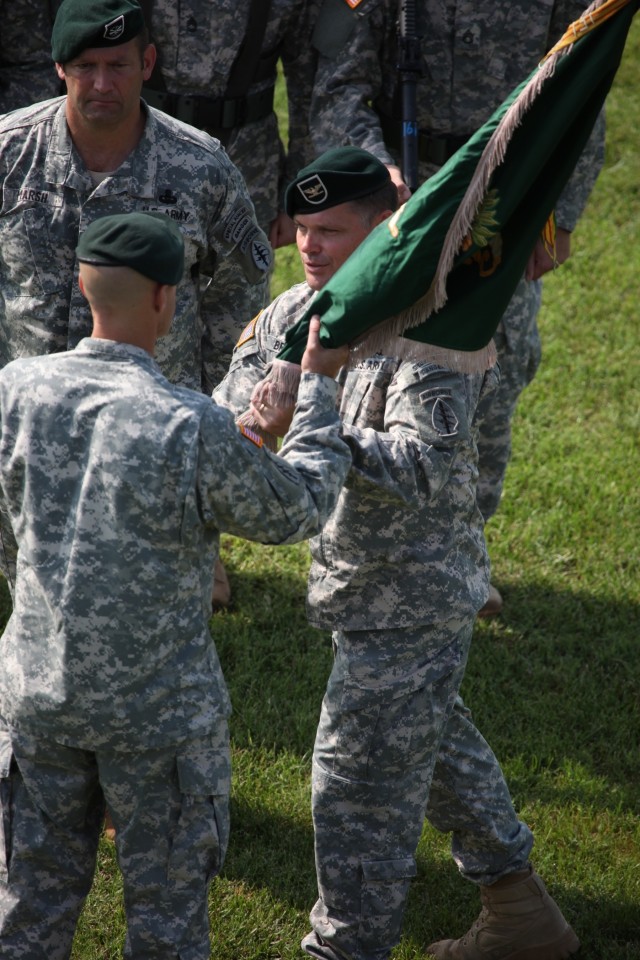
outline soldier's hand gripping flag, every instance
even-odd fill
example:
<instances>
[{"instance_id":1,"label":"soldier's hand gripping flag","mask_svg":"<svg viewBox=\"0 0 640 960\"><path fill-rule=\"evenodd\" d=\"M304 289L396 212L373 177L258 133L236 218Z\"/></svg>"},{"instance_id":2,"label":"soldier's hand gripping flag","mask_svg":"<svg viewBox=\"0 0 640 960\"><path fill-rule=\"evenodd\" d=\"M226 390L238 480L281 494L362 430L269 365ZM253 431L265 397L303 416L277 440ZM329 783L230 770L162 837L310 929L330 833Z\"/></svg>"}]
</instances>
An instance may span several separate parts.
<instances>
[{"instance_id":1,"label":"soldier's hand gripping flag","mask_svg":"<svg viewBox=\"0 0 640 960\"><path fill-rule=\"evenodd\" d=\"M640 0L596 0L522 84L518 86L471 139L386 222L377 226L313 299L303 317L290 329L269 377L255 388L252 402L278 405L278 394L295 395L296 367L304 351L311 315L321 317L321 343L334 347L349 343L356 354L377 352L434 359L461 371L486 368L493 358L492 337L518 283L538 238L547 229L556 201L570 177L601 110L621 60L629 28Z\"/></svg>"}]
</instances>

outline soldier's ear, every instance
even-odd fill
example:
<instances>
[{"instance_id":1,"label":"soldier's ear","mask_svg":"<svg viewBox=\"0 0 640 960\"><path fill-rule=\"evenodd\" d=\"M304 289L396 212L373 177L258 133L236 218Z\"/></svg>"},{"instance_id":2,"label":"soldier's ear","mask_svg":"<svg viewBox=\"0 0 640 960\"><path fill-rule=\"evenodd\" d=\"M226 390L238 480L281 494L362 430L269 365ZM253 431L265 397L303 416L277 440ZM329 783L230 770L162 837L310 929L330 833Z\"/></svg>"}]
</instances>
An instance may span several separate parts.
<instances>
[{"instance_id":1,"label":"soldier's ear","mask_svg":"<svg viewBox=\"0 0 640 960\"><path fill-rule=\"evenodd\" d=\"M157 57L156 47L152 43L148 44L143 53L142 61L143 73L143 78L145 81L149 80L153 71Z\"/></svg>"},{"instance_id":2,"label":"soldier's ear","mask_svg":"<svg viewBox=\"0 0 640 960\"><path fill-rule=\"evenodd\" d=\"M379 213L375 215L372 221L371 225L371 229L387 219L395 212L389 209L389 210L380 211Z\"/></svg>"}]
</instances>

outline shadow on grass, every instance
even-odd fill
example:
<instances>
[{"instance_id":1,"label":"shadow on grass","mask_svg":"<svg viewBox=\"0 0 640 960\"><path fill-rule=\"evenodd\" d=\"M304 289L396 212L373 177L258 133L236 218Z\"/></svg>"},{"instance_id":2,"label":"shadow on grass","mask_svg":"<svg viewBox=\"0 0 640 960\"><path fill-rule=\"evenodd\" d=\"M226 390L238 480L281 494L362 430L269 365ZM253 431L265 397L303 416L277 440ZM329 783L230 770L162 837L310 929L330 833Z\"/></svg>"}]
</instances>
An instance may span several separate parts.
<instances>
[{"instance_id":1,"label":"shadow on grass","mask_svg":"<svg viewBox=\"0 0 640 960\"><path fill-rule=\"evenodd\" d=\"M313 834L311 822L305 823L298 822L287 815L277 813L255 804L234 800L231 806L232 834L223 873L226 878L244 882L252 887L267 887L273 896L295 908L304 911L310 908L316 897Z\"/></svg>"},{"instance_id":2,"label":"shadow on grass","mask_svg":"<svg viewBox=\"0 0 640 960\"><path fill-rule=\"evenodd\" d=\"M542 584L500 584L506 603L501 617L477 625L462 693L478 725L503 764L518 804L532 802L585 805L617 813L640 813L640 760L636 746L640 720L640 659L637 655L637 639L640 632L640 606ZM329 634L307 626L300 570L277 569L271 556L261 572L229 571L235 597L235 608L213 618L212 628L234 705L232 728L235 744L308 756L312 748L320 706L332 659ZM5 582L0 580L0 627L4 626L12 605Z\"/></svg>"},{"instance_id":3,"label":"shadow on grass","mask_svg":"<svg viewBox=\"0 0 640 960\"><path fill-rule=\"evenodd\" d=\"M232 840L223 875L226 879L242 883L253 889L266 887L272 897L305 915L316 899L313 859L313 841L311 825L296 824L285 815L273 815L252 804L235 803L232 810ZM453 861L432 853L428 833L422 841L418 855L418 875L411 885L403 930L403 941L398 951L402 957L424 956L428 944L436 939L461 936L475 920L481 906L477 888L461 878ZM640 940L637 903L607 894L600 897L584 897L575 886L564 886L548 874L544 880L582 941L581 960L636 960L640 955Z\"/></svg>"},{"instance_id":4,"label":"shadow on grass","mask_svg":"<svg viewBox=\"0 0 640 960\"><path fill-rule=\"evenodd\" d=\"M640 631L640 605L608 600L585 593L550 588L546 585L529 584L504 586L504 613L493 621L477 623L462 693L477 722L503 764L516 761L509 779L513 789L544 802L588 804L612 812L640 813L640 758L635 744L640 726L640 660L637 655L637 638Z\"/></svg>"},{"instance_id":5,"label":"shadow on grass","mask_svg":"<svg viewBox=\"0 0 640 960\"><path fill-rule=\"evenodd\" d=\"M403 943L399 950L402 956L424 956L428 944L434 940L461 937L474 921L481 909L478 891L460 878L453 864L432 864L419 859L418 876L412 885L408 901L403 932ZM553 876L544 877L548 890L556 900L581 941L580 960L637 960L640 956L640 933L637 902L620 898L583 896L577 889L554 882Z\"/></svg>"},{"instance_id":6,"label":"shadow on grass","mask_svg":"<svg viewBox=\"0 0 640 960\"><path fill-rule=\"evenodd\" d=\"M477 625L462 693L476 720L504 766L517 806L551 807L550 821L574 807L592 817L637 815L640 776L636 734L640 726L638 635L640 631L640 606L544 584L501 583L506 605L502 617ZM263 572L230 571L236 606L211 622L235 708L232 726L235 744L242 749L309 757L331 658L329 634L307 626L304 608L304 588L299 572L275 569L269 562ZM311 821L268 808L258 796L234 800L232 838L224 876L271 892L274 897L305 913L316 899ZM542 873L584 942L580 956L586 960L639 960L639 902L630 902L609 878L599 883L597 861L589 874L567 886L555 882L548 853ZM428 830L419 855L419 874L411 889L401 956L412 956L412 943L420 954L434 937L461 935L478 913L477 890L461 880L454 865L438 846L434 856ZM589 838L568 838L575 845L576 869L566 867L574 849L564 852L564 876L578 877L589 863L589 853L579 849ZM4 584L0 588L0 610L6 618L11 605ZM542 842L552 851L559 845L552 835Z\"/></svg>"},{"instance_id":7,"label":"shadow on grass","mask_svg":"<svg viewBox=\"0 0 640 960\"><path fill-rule=\"evenodd\" d=\"M637 639L640 632L640 605L535 583L503 585L505 608L501 617L477 623L462 694L478 725L507 770L509 783L519 802L575 803L617 813L640 813L640 758L635 744L640 724L640 659L637 655ZM329 634L307 626L299 577L271 570L263 574L235 576L238 611L224 616L214 626L216 640L234 704L233 732L236 743L307 755L312 748L318 714L332 659Z\"/></svg>"}]
</instances>

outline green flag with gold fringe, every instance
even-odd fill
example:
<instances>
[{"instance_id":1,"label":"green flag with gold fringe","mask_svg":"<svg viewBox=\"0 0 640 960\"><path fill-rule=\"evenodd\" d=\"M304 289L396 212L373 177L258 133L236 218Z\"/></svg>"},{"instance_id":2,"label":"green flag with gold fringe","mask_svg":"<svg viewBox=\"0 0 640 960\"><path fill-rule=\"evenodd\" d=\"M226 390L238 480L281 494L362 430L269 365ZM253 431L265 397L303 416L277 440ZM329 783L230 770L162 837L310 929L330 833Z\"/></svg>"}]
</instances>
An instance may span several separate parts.
<instances>
[{"instance_id":1,"label":"green flag with gold fringe","mask_svg":"<svg viewBox=\"0 0 640 960\"><path fill-rule=\"evenodd\" d=\"M487 347L525 269L526 263L591 133L619 65L628 32L640 0L601 0L592 4L542 62L456 154L408 200L394 216L374 230L312 300L303 318L289 331L278 359L299 364L306 344L309 318L317 314L321 319L321 342L328 347L361 341L366 352L398 352L388 346L397 337L454 352L463 358Z\"/></svg>"}]
</instances>

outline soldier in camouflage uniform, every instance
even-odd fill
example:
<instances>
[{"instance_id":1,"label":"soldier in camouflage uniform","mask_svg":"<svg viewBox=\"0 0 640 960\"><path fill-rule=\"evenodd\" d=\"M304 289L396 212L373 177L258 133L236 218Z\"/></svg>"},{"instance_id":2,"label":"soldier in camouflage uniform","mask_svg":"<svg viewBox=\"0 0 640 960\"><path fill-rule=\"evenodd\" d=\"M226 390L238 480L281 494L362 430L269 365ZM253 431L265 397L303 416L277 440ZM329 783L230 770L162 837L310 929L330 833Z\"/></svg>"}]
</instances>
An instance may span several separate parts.
<instances>
[{"instance_id":1,"label":"soldier in camouflage uniform","mask_svg":"<svg viewBox=\"0 0 640 960\"><path fill-rule=\"evenodd\" d=\"M61 83L52 64L50 54L50 40L55 12L60 0L0 0L0 114L59 95L61 91Z\"/></svg>"},{"instance_id":2,"label":"soldier in camouflage uniform","mask_svg":"<svg viewBox=\"0 0 640 960\"><path fill-rule=\"evenodd\" d=\"M0 956L4 960L63 960L69 956L77 917L91 885L106 797L115 820L128 926L125 957L209 960L207 885L221 867L227 843L230 766L228 731L229 698L208 626L211 573L221 530L262 542L290 544L318 532L335 503L350 463L349 447L340 439L335 374L349 351L321 349L315 328L302 362L303 380L293 425L279 456L269 453L256 436L235 426L233 417L202 394L169 384L152 357L156 338L168 332L183 266L183 234L170 219L135 213L103 218L90 225L79 242L80 279L94 315L94 332L66 354L15 360L0 372L0 493L19 545L14 610L0 643Z\"/></svg>"},{"instance_id":3,"label":"soldier in camouflage uniform","mask_svg":"<svg viewBox=\"0 0 640 960\"><path fill-rule=\"evenodd\" d=\"M151 104L220 138L246 181L259 223L274 247L294 241L293 226L284 213L282 203L284 187L311 157L308 139L308 113L316 59L309 40L316 0L235 0L190 0L177 4L171 0L149 0L150 32L159 53L158 65L142 96ZM288 143L286 151L279 134L273 102L278 60L282 63L288 102ZM261 16L265 18L261 40L238 82L227 90L233 65L244 45L251 42L250 30L259 31Z\"/></svg>"},{"instance_id":4,"label":"soldier in camouflage uniform","mask_svg":"<svg viewBox=\"0 0 640 960\"><path fill-rule=\"evenodd\" d=\"M458 0L416 0L417 33L421 38L421 72L417 90L419 177L421 181L432 175L492 113L518 83L525 79L570 23L583 13L590 0L548 0L533 4L525 0L471 3ZM409 194L398 165L401 152L401 129L397 27L399 0L324 0L313 38L320 55L312 105L313 133L317 152L337 143L358 145L388 164L405 200ZM540 361L540 340L536 320L541 300L541 275L555 266L541 242L533 253L527 272L516 290L495 336L501 370L500 387L480 415L478 503L486 522L498 507L511 448L511 423L519 394L532 380ZM603 162L604 122L602 118L557 206L557 264L569 256L570 238ZM503 603L494 586L482 615L498 613Z\"/></svg>"},{"instance_id":5,"label":"soldier in camouflage uniform","mask_svg":"<svg viewBox=\"0 0 640 960\"><path fill-rule=\"evenodd\" d=\"M254 312L262 305L271 256L266 238L258 228L242 177L213 138L140 103L139 91L154 62L154 48L144 44L144 22L137 0L95 0L90 6L79 0L64 0L56 19L51 50L59 73L69 88L67 97L12 113L0 120L0 158L2 162L3 205L0 214L0 251L3 330L0 339L0 365L19 356L53 352L73 347L91 328L90 313L77 288L77 266L73 252L79 235L95 219L115 212L160 211L179 223L186 240L187 269L178 290L177 324L157 358L163 371L172 382L209 392L225 371L237 335L236 316ZM208 368L202 361L201 342L204 329L220 351ZM128 57L126 84L101 75L115 72L115 61ZM117 25L122 16L124 27L115 26L112 40L102 35L110 23ZM93 64L85 66L89 47ZM71 32L79 17L82 29ZM116 113L115 101L125 105Z\"/></svg>"},{"instance_id":6,"label":"soldier in camouflage uniform","mask_svg":"<svg viewBox=\"0 0 640 960\"><path fill-rule=\"evenodd\" d=\"M3 191L0 218L0 367L16 357L55 352L72 348L91 331L90 312L77 287L77 264L73 253L79 235L97 218L121 211L159 211L178 223L185 237L187 268L178 289L177 315L172 333L159 348L157 358L164 374L173 382L209 393L225 373L238 332L237 318L252 315L263 305L272 255L266 238L260 230L241 175L214 138L144 105L139 97L143 81L153 70L155 50L146 43L143 15L136 0L65 0L57 14L51 48L60 78L67 82L68 97L16 111L0 119L0 165ZM11 578L12 548L10 532L4 528L4 564Z\"/></svg>"},{"instance_id":7,"label":"soldier in camouflage uniform","mask_svg":"<svg viewBox=\"0 0 640 960\"><path fill-rule=\"evenodd\" d=\"M528 861L533 841L529 828L517 818L500 766L458 695L476 614L487 598L489 570L481 517L476 501L478 403L496 385L494 368L467 375L429 361L427 344L424 360L402 360L392 354L367 356L339 374L341 427L354 461L335 510L319 537L313 539L307 603L311 624L332 630L335 659L322 707L313 756L312 799L319 898L311 913L313 931L302 942L305 952L322 960L385 960L398 941L409 884L416 871L415 854L425 815L438 830L453 833L453 854L464 876L480 885L485 909L468 939L429 946L436 956L453 960L500 960L537 947L539 960L561 960L578 947L578 940ZM229 373L213 395L238 415L249 407L252 391L283 344L286 331L304 313L312 297L393 205L382 185L390 178L383 164L356 148L337 148L301 171L286 193L288 208L297 225L297 240L307 280L281 295L247 327L237 346ZM261 407L256 400L250 409L262 427L282 434L288 417Z\"/></svg>"}]
</instances>

